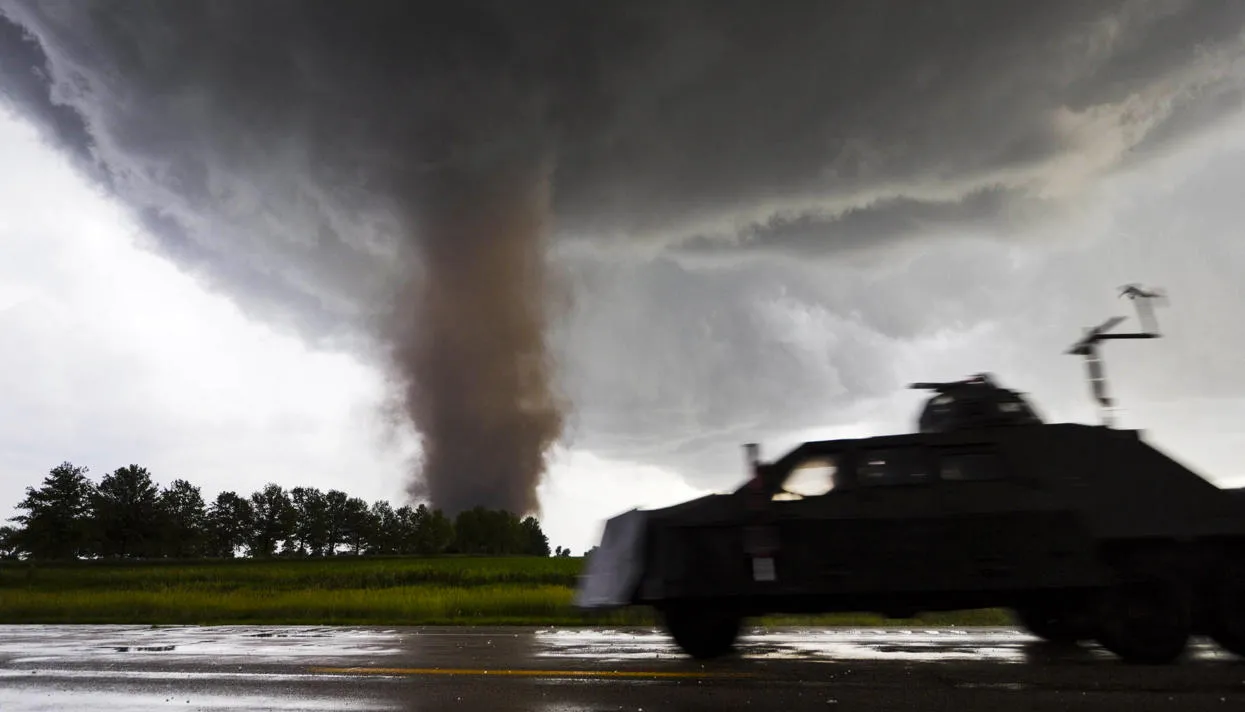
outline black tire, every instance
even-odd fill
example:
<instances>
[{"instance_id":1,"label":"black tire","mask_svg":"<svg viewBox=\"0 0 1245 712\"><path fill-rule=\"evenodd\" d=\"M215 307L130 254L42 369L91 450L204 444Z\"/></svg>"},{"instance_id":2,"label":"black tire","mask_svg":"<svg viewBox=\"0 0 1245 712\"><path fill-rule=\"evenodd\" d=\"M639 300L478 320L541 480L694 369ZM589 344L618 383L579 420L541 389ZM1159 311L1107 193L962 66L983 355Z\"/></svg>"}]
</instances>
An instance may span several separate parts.
<instances>
[{"instance_id":1,"label":"black tire","mask_svg":"<svg viewBox=\"0 0 1245 712\"><path fill-rule=\"evenodd\" d=\"M1014 614L1021 626L1033 635L1049 643L1060 645L1072 645L1094 638L1093 618L1082 606L1054 604L1035 604L1015 609Z\"/></svg>"},{"instance_id":2,"label":"black tire","mask_svg":"<svg viewBox=\"0 0 1245 712\"><path fill-rule=\"evenodd\" d=\"M691 657L702 660L718 658L731 652L741 629L743 620L741 615L727 606L696 602L688 603L680 602L665 606L662 611L664 626L679 647Z\"/></svg>"},{"instance_id":3,"label":"black tire","mask_svg":"<svg viewBox=\"0 0 1245 712\"><path fill-rule=\"evenodd\" d=\"M1099 643L1126 663L1135 664L1170 664L1184 653L1192 632L1192 614L1191 597L1186 587L1175 581L1159 576L1133 576L1110 587L1103 592L1097 607L1097 638Z\"/></svg>"},{"instance_id":4,"label":"black tire","mask_svg":"<svg viewBox=\"0 0 1245 712\"><path fill-rule=\"evenodd\" d=\"M1245 566L1233 562L1224 566L1220 573L1216 576L1207 600L1207 632L1210 638L1225 651L1240 657L1245 657Z\"/></svg>"}]
</instances>

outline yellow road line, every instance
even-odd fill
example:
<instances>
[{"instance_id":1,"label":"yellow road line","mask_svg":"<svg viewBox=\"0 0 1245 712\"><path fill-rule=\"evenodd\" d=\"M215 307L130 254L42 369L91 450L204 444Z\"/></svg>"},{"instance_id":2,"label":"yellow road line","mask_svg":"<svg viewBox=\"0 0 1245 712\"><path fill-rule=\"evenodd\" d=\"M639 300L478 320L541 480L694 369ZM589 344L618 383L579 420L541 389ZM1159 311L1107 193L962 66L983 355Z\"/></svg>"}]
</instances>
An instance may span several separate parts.
<instances>
[{"instance_id":1,"label":"yellow road line","mask_svg":"<svg viewBox=\"0 0 1245 712\"><path fill-rule=\"evenodd\" d=\"M435 668L339 667L312 667L311 671L317 673L354 675L362 674L419 676L426 675L471 676L549 677L647 678L753 677L751 673L723 673L680 671L625 671L589 670L473 669Z\"/></svg>"}]
</instances>

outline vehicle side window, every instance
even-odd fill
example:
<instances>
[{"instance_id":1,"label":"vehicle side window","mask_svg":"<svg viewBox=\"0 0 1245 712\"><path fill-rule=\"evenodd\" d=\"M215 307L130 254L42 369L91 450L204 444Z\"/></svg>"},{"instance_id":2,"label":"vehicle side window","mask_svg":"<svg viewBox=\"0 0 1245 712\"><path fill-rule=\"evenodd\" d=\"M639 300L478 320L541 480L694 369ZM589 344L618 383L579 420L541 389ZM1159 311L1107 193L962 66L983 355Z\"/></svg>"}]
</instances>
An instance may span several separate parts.
<instances>
[{"instance_id":1,"label":"vehicle side window","mask_svg":"<svg viewBox=\"0 0 1245 712\"><path fill-rule=\"evenodd\" d=\"M784 481L781 490L772 496L773 501L790 501L823 495L833 490L837 468L837 462L835 458L822 456L806 460L793 469Z\"/></svg>"},{"instance_id":2,"label":"vehicle side window","mask_svg":"<svg viewBox=\"0 0 1245 712\"><path fill-rule=\"evenodd\" d=\"M857 472L858 481L861 486L880 486L922 484L931 481L932 477L924 450L917 448L895 448L893 449L874 449L862 451L859 456Z\"/></svg>"},{"instance_id":3,"label":"vehicle side window","mask_svg":"<svg viewBox=\"0 0 1245 712\"><path fill-rule=\"evenodd\" d=\"M982 481L1004 479L1006 475L1001 461L995 452L968 452L944 453L940 458L940 478L945 481Z\"/></svg>"}]
</instances>

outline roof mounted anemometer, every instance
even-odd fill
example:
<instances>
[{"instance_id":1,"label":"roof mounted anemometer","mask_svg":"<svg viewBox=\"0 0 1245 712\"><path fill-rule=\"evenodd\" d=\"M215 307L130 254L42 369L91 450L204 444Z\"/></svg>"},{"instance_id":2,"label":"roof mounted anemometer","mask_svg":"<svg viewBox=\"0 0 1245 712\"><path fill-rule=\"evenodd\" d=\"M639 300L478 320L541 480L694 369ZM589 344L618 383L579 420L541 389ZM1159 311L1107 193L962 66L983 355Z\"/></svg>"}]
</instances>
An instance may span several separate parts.
<instances>
[{"instance_id":1,"label":"roof mounted anemometer","mask_svg":"<svg viewBox=\"0 0 1245 712\"><path fill-rule=\"evenodd\" d=\"M1143 330L1139 332L1114 334L1108 332L1124 321L1126 317L1118 316L1112 317L1096 327L1087 329L1084 337L1065 352L1070 355L1084 356L1092 394L1102 411L1103 425L1113 427L1114 404L1107 391L1105 371L1098 349L1098 342L1113 339L1149 339L1161 337L1150 299L1157 299L1166 305L1166 294L1160 289L1147 290L1134 283L1120 287L1120 297L1127 297L1134 302Z\"/></svg>"}]
</instances>

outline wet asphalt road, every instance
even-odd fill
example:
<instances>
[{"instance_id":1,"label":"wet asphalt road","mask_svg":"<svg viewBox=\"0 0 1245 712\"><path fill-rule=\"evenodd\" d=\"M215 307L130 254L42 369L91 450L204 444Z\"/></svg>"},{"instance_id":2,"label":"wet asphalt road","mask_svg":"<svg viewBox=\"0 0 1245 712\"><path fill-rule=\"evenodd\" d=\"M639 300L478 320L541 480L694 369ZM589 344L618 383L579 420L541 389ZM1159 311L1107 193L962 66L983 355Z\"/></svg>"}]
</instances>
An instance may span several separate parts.
<instances>
[{"instance_id":1,"label":"wet asphalt road","mask_svg":"<svg viewBox=\"0 0 1245 712\"><path fill-rule=\"evenodd\" d=\"M747 635L734 658L705 665L683 657L662 633L650 629L602 630L507 628L409 628L0 626L0 710L389 710L473 712L487 710L845 710L1245 710L1245 664L1199 640L1184 661L1169 667L1126 666L1092 645L1060 652L1010 629L885 629L777 630Z\"/></svg>"}]
</instances>

